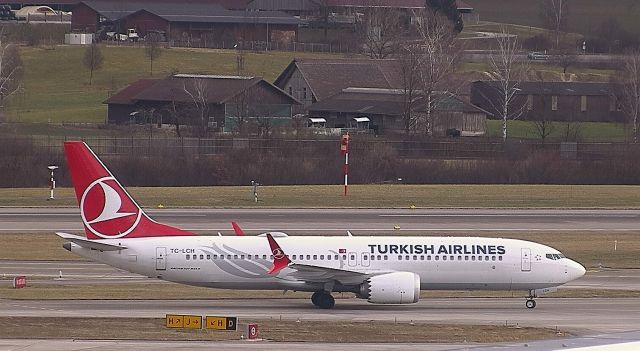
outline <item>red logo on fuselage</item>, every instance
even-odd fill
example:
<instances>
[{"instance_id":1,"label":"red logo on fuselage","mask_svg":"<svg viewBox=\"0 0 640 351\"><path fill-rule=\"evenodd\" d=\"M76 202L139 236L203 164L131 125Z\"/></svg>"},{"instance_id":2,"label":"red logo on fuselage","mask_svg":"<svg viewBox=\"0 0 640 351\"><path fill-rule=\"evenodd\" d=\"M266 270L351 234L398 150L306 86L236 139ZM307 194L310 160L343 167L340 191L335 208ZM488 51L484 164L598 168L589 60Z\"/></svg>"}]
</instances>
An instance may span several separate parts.
<instances>
[{"instance_id":1,"label":"red logo on fuselage","mask_svg":"<svg viewBox=\"0 0 640 351\"><path fill-rule=\"evenodd\" d=\"M119 238L127 235L135 228L140 220L142 213L140 209L125 192L118 182L112 177L105 177L94 181L86 188L82 196L80 205L82 218L85 225L92 233L102 238Z\"/></svg>"}]
</instances>

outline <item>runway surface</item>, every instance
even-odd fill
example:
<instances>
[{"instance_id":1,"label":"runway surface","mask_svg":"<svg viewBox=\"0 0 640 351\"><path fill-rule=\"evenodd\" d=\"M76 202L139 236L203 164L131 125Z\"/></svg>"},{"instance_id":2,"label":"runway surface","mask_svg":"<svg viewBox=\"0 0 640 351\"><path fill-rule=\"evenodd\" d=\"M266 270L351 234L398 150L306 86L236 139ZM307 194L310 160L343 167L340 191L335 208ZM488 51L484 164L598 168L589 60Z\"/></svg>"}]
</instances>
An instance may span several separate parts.
<instances>
[{"instance_id":1,"label":"runway surface","mask_svg":"<svg viewBox=\"0 0 640 351\"><path fill-rule=\"evenodd\" d=\"M0 260L0 275L9 277L23 275L36 278L28 280L31 282L53 284L93 284L126 283L165 283L156 279L151 279L100 263L85 261L20 261ZM595 271L591 271L579 279L564 285L560 288L610 289L629 290L640 290L640 270L636 269L617 270L612 268ZM7 281L5 285L11 284Z\"/></svg>"},{"instance_id":2,"label":"runway surface","mask_svg":"<svg viewBox=\"0 0 640 351\"><path fill-rule=\"evenodd\" d=\"M246 232L253 233L268 231L283 231L293 234L339 234L350 230L357 235L377 234L394 231L394 226L399 226L399 231L409 234L424 232L541 231L609 231L624 232L640 230L640 210L580 210L472 209L284 209L148 209L147 212L156 220L200 233L215 232L232 233L230 221L237 221ZM78 209L68 208L0 208L0 232L81 231L82 226Z\"/></svg>"}]
</instances>

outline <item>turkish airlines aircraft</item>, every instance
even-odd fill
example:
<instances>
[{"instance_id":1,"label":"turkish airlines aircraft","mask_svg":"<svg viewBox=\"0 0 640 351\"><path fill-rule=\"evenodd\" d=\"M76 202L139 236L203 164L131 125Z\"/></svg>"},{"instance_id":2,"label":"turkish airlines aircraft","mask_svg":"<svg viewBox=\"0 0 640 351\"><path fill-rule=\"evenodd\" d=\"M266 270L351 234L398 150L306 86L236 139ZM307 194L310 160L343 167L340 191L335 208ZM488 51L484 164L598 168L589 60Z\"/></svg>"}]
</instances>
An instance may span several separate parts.
<instances>
[{"instance_id":1,"label":"turkish airlines aircraft","mask_svg":"<svg viewBox=\"0 0 640 351\"><path fill-rule=\"evenodd\" d=\"M421 290L523 290L529 292L525 307L535 308L535 297L586 274L584 267L550 247L536 243L514 239L463 237L384 237L288 236L283 233L267 233L256 236L203 236L156 222L150 219L84 142L73 141L63 144L80 209L86 237L65 233L56 233L67 241L62 247L84 257L141 275L189 285L231 289L270 289L314 292L311 298L314 305L327 309L335 305L331 292L351 292L371 303L382 304L404 304L418 302Z\"/></svg>"}]
</instances>

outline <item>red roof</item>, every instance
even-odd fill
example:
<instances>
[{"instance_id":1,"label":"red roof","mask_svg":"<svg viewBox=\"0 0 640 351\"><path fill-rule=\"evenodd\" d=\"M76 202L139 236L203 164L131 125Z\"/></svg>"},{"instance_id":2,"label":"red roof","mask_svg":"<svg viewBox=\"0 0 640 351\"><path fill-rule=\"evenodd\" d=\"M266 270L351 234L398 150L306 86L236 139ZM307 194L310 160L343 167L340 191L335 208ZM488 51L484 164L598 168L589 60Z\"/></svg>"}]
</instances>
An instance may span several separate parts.
<instances>
[{"instance_id":1,"label":"red roof","mask_svg":"<svg viewBox=\"0 0 640 351\"><path fill-rule=\"evenodd\" d=\"M134 102L130 99L145 90L151 87L155 84L161 80L159 79L141 79L137 81L120 90L116 93L107 99L104 103L109 104L129 105Z\"/></svg>"}]
</instances>

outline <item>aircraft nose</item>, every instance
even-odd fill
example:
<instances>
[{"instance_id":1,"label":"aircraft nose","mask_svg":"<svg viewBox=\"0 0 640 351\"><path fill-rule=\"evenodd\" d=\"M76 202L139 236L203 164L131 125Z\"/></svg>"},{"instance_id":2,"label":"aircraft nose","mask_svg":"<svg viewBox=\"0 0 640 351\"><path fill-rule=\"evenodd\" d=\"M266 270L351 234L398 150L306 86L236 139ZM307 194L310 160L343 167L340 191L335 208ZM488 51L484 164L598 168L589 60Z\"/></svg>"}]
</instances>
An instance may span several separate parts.
<instances>
[{"instance_id":1,"label":"aircraft nose","mask_svg":"<svg viewBox=\"0 0 640 351\"><path fill-rule=\"evenodd\" d=\"M586 269L579 263L575 261L571 260L567 263L567 268L569 281L577 279L585 275L586 271Z\"/></svg>"}]
</instances>

